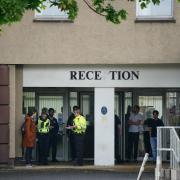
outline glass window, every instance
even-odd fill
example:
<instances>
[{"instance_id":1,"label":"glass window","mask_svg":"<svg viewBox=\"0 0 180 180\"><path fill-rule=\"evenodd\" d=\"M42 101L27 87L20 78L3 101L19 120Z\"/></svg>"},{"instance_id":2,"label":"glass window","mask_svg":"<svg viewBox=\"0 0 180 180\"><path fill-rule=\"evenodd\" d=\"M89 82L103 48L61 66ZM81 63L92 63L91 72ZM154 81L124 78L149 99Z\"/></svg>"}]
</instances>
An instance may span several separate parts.
<instances>
[{"instance_id":1,"label":"glass window","mask_svg":"<svg viewBox=\"0 0 180 180\"><path fill-rule=\"evenodd\" d=\"M46 9L42 9L41 12L39 12L35 11L35 19L46 20L68 20L68 16L67 12L63 11L60 10L60 8L59 10L57 6L51 6L50 8L50 2L51 1L47 0L44 2L45 8Z\"/></svg>"},{"instance_id":2,"label":"glass window","mask_svg":"<svg viewBox=\"0 0 180 180\"><path fill-rule=\"evenodd\" d=\"M53 108L55 110L55 114L54 115L58 120L59 123L62 123L63 119L62 117L63 115L63 96L51 96L47 95L49 96L39 96L39 116L43 108L48 108L46 109Z\"/></svg>"},{"instance_id":3,"label":"glass window","mask_svg":"<svg viewBox=\"0 0 180 180\"><path fill-rule=\"evenodd\" d=\"M180 92L167 92L166 97L166 116L168 125L175 126L180 126Z\"/></svg>"},{"instance_id":4,"label":"glass window","mask_svg":"<svg viewBox=\"0 0 180 180\"><path fill-rule=\"evenodd\" d=\"M74 106L78 105L78 101L77 92L70 92L70 99L69 97L70 105L69 109L70 108L69 110L70 115L72 111L73 113L73 106Z\"/></svg>"},{"instance_id":5,"label":"glass window","mask_svg":"<svg viewBox=\"0 0 180 180\"><path fill-rule=\"evenodd\" d=\"M81 111L84 116L89 115L90 115L90 95L81 95Z\"/></svg>"},{"instance_id":6,"label":"glass window","mask_svg":"<svg viewBox=\"0 0 180 180\"><path fill-rule=\"evenodd\" d=\"M129 157L128 156L128 152L127 154L128 150L128 121L132 110L132 106L133 98L132 92L125 92L124 97L125 98L124 101L124 116L125 114L124 121L124 140L125 144L124 146L125 158Z\"/></svg>"},{"instance_id":7,"label":"glass window","mask_svg":"<svg viewBox=\"0 0 180 180\"><path fill-rule=\"evenodd\" d=\"M116 93L115 98L114 104L115 114L119 116L119 111L120 107L119 102L119 94L118 96Z\"/></svg>"},{"instance_id":8,"label":"glass window","mask_svg":"<svg viewBox=\"0 0 180 180\"><path fill-rule=\"evenodd\" d=\"M23 113L24 115L30 110L34 108L35 108L35 92L23 92Z\"/></svg>"},{"instance_id":9,"label":"glass window","mask_svg":"<svg viewBox=\"0 0 180 180\"><path fill-rule=\"evenodd\" d=\"M171 0L160 0L160 4L158 5L154 5L151 1L151 3L147 5L147 8L141 9L139 0L137 0L136 3L136 17L139 19L153 19L153 18L155 19L172 18L173 14L173 1Z\"/></svg>"},{"instance_id":10,"label":"glass window","mask_svg":"<svg viewBox=\"0 0 180 180\"><path fill-rule=\"evenodd\" d=\"M152 118L152 114L153 110L158 110L159 112L159 118L162 119L162 96L139 96L139 100L140 112L143 114L144 118L144 119L151 118Z\"/></svg>"},{"instance_id":11,"label":"glass window","mask_svg":"<svg viewBox=\"0 0 180 180\"><path fill-rule=\"evenodd\" d=\"M128 120L129 120L129 118L132 108L132 92L125 92L125 110L124 114L128 116L128 117L125 118Z\"/></svg>"}]
</instances>

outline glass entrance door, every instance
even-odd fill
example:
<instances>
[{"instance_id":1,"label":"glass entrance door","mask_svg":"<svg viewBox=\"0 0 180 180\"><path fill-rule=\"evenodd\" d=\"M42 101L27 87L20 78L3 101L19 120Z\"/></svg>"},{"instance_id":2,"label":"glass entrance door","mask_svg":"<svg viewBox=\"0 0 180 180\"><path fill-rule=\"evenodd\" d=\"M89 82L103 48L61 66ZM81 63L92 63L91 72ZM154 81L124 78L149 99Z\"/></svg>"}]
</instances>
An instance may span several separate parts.
<instances>
[{"instance_id":1,"label":"glass entrance door","mask_svg":"<svg viewBox=\"0 0 180 180\"><path fill-rule=\"evenodd\" d=\"M80 105L81 111L84 117L86 118L87 122L87 128L85 137L84 158L89 159L94 159L94 94L90 92L85 92L81 93L80 91L79 97L80 101Z\"/></svg>"},{"instance_id":2,"label":"glass entrance door","mask_svg":"<svg viewBox=\"0 0 180 180\"><path fill-rule=\"evenodd\" d=\"M65 121L63 108L64 106L64 95L57 95L53 96L49 95L39 95L38 98L38 110L39 116L43 108L47 108L47 109L51 108L55 109L55 115L53 115L57 118L59 126L58 138L57 153L57 159L60 160L64 160L65 158L65 150L64 146L65 142L65 136L64 138L65 132ZM51 158L51 152L50 154L50 160Z\"/></svg>"},{"instance_id":3,"label":"glass entrance door","mask_svg":"<svg viewBox=\"0 0 180 180\"><path fill-rule=\"evenodd\" d=\"M163 99L162 95L139 95L138 98L138 104L140 107L140 112L143 116L144 121L145 120L149 118L152 118L152 114L153 110L158 110L159 112L159 118L162 119L163 109ZM140 125L140 134L139 139L138 154L139 158L143 157L145 153L145 147L149 142L146 141L150 140L145 137L145 132L147 129L142 125Z\"/></svg>"},{"instance_id":4,"label":"glass entrance door","mask_svg":"<svg viewBox=\"0 0 180 180\"><path fill-rule=\"evenodd\" d=\"M116 92L115 97L115 115L117 115L119 117L120 121L120 129L117 127L119 126L115 118L115 157L117 164L118 162L118 158L123 161L124 160L127 158L128 146L128 122L129 118L132 108L133 99L132 96L132 92Z\"/></svg>"}]
</instances>

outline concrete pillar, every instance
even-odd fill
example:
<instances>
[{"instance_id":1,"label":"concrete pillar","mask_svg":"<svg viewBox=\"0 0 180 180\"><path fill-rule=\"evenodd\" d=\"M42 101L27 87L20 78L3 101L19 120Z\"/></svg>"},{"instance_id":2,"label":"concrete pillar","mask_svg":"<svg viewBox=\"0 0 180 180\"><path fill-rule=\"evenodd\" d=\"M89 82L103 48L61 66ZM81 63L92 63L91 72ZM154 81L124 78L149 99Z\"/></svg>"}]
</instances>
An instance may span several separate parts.
<instances>
[{"instance_id":1,"label":"concrete pillar","mask_svg":"<svg viewBox=\"0 0 180 180\"><path fill-rule=\"evenodd\" d=\"M16 113L15 120L15 134L16 140L15 145L16 143L15 150L15 157L22 157L22 148L21 150L22 142L22 137L21 133L20 128L22 124L22 110L23 94L23 69L21 65L16 65L16 81L15 94L16 98L15 115Z\"/></svg>"},{"instance_id":2,"label":"concrete pillar","mask_svg":"<svg viewBox=\"0 0 180 180\"><path fill-rule=\"evenodd\" d=\"M14 165L15 153L15 116L16 118L15 109L16 104L15 101L16 103L15 92L16 84L16 80L15 65L9 65L9 89L10 99L9 106L10 110L9 114L10 112L9 127L9 158L10 162L9 162L12 166Z\"/></svg>"},{"instance_id":3,"label":"concrete pillar","mask_svg":"<svg viewBox=\"0 0 180 180\"><path fill-rule=\"evenodd\" d=\"M179 180L180 178L180 169L171 169L171 180Z\"/></svg>"},{"instance_id":4,"label":"concrete pillar","mask_svg":"<svg viewBox=\"0 0 180 180\"><path fill-rule=\"evenodd\" d=\"M110 166L114 165L114 88L95 88L95 111L94 109L95 115L95 165L101 165Z\"/></svg>"}]
</instances>

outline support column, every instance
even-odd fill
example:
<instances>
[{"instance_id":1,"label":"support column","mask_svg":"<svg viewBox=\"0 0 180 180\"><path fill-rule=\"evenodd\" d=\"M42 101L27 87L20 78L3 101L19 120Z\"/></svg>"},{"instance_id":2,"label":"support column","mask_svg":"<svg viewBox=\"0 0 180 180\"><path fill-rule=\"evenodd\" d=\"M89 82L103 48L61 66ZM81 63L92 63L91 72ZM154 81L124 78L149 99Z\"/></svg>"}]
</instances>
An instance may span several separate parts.
<instances>
[{"instance_id":1,"label":"support column","mask_svg":"<svg viewBox=\"0 0 180 180\"><path fill-rule=\"evenodd\" d=\"M94 109L95 115L95 165L111 166L114 165L114 88L95 88L95 111Z\"/></svg>"},{"instance_id":2,"label":"support column","mask_svg":"<svg viewBox=\"0 0 180 180\"><path fill-rule=\"evenodd\" d=\"M22 135L20 129L23 120L22 119L22 110L23 94L23 67L20 65L16 65L16 83L15 96L16 101L15 112L16 116L15 117L15 132L16 140L15 145L16 143L15 150L15 157L22 157L22 147L21 149L22 143Z\"/></svg>"},{"instance_id":3,"label":"support column","mask_svg":"<svg viewBox=\"0 0 180 180\"><path fill-rule=\"evenodd\" d=\"M10 65L9 68L9 87L10 101L9 105L10 109L10 113L9 128L9 161L10 165L14 166L15 152L15 116L16 118L15 111L15 94L16 84L15 86L16 80L15 65Z\"/></svg>"}]
</instances>

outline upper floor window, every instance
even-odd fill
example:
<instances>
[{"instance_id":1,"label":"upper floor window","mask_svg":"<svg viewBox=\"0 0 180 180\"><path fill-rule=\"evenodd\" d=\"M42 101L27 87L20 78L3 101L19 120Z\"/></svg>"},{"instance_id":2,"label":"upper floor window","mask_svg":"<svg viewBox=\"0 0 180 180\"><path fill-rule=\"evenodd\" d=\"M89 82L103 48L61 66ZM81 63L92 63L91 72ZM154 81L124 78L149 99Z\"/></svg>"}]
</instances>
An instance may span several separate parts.
<instances>
[{"instance_id":1,"label":"upper floor window","mask_svg":"<svg viewBox=\"0 0 180 180\"><path fill-rule=\"evenodd\" d=\"M38 20L51 20L49 21L53 20L51 21L56 20L68 20L68 16L67 12L63 11L62 11L55 6L52 6L50 7L51 4L50 4L49 0L47 0L44 2L45 8L46 9L42 9L41 12L39 12L35 11L35 19Z\"/></svg>"},{"instance_id":2,"label":"upper floor window","mask_svg":"<svg viewBox=\"0 0 180 180\"><path fill-rule=\"evenodd\" d=\"M173 0L160 0L160 4L159 5L155 5L151 2L152 3L148 4L146 8L142 9L141 9L140 5L139 0L137 0L136 3L136 15L137 19L151 19L149 20L156 19L169 19L173 17Z\"/></svg>"}]
</instances>

